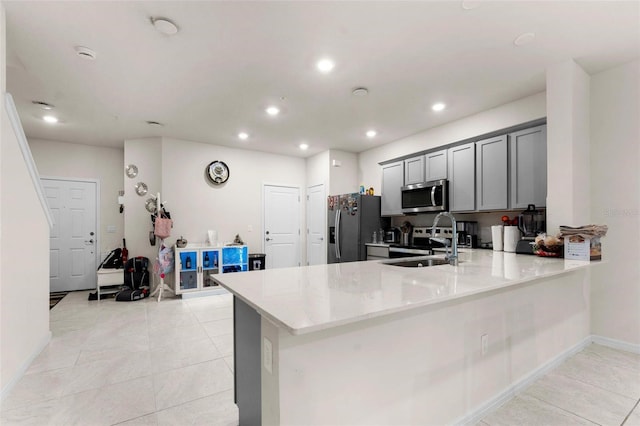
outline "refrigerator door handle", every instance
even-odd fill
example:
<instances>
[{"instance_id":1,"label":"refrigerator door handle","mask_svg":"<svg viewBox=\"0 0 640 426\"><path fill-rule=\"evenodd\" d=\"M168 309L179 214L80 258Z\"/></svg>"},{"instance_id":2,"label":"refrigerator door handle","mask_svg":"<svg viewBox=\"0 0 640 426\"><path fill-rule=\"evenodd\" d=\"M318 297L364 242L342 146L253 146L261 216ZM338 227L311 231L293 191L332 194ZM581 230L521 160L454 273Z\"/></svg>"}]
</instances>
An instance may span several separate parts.
<instances>
[{"instance_id":1,"label":"refrigerator door handle","mask_svg":"<svg viewBox=\"0 0 640 426\"><path fill-rule=\"evenodd\" d=\"M335 231L335 240L336 259L339 260L341 256L340 253L340 231L341 211L339 207L336 212Z\"/></svg>"}]
</instances>

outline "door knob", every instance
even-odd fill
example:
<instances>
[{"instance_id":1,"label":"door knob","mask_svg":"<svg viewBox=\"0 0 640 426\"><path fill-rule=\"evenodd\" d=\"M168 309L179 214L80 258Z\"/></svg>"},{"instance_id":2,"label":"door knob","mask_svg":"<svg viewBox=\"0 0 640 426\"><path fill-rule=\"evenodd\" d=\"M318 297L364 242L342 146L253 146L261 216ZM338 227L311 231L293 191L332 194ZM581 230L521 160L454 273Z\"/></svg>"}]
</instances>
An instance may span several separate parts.
<instances>
[{"instance_id":1,"label":"door knob","mask_svg":"<svg viewBox=\"0 0 640 426\"><path fill-rule=\"evenodd\" d=\"M269 241L272 239L268 237L264 240Z\"/></svg>"}]
</instances>

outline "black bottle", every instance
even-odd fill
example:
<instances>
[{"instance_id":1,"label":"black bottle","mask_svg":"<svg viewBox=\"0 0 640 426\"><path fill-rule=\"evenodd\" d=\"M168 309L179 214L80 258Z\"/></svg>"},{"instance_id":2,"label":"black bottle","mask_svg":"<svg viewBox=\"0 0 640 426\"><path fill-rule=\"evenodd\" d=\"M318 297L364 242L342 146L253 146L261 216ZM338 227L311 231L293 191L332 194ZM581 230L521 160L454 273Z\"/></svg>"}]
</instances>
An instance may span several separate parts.
<instances>
[{"instance_id":1,"label":"black bottle","mask_svg":"<svg viewBox=\"0 0 640 426\"><path fill-rule=\"evenodd\" d=\"M210 261L209 257L208 252L205 252L203 263L204 268L208 268L210 263Z\"/></svg>"},{"instance_id":2,"label":"black bottle","mask_svg":"<svg viewBox=\"0 0 640 426\"><path fill-rule=\"evenodd\" d=\"M191 269L191 260L190 256L187 256L185 262L185 268L187 269Z\"/></svg>"}]
</instances>

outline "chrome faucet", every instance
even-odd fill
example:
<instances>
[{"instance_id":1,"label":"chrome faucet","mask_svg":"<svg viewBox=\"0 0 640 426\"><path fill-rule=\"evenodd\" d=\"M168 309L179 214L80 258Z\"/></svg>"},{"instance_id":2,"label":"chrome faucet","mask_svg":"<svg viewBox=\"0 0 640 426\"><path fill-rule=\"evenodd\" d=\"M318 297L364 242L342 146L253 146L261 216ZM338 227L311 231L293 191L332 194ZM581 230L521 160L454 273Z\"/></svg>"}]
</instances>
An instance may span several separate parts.
<instances>
[{"instance_id":1,"label":"chrome faucet","mask_svg":"<svg viewBox=\"0 0 640 426\"><path fill-rule=\"evenodd\" d=\"M445 258L451 266L457 266L458 264L457 236L457 225L455 217L449 212L444 211L438 214L434 219L431 234L432 235L431 239L438 241L442 241L444 240L446 249ZM452 241L451 245L452 247L452 251L449 255L448 245L445 239L435 239L435 230L438 223L441 217L444 216L449 217L452 224Z\"/></svg>"}]
</instances>

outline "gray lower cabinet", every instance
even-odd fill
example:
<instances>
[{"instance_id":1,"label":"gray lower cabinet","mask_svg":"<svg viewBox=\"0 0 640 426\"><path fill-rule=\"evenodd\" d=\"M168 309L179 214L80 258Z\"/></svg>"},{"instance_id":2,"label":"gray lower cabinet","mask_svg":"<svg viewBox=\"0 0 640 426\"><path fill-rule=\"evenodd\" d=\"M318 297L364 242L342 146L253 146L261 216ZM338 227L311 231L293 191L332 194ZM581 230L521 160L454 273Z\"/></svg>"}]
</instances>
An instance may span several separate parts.
<instances>
[{"instance_id":1,"label":"gray lower cabinet","mask_svg":"<svg viewBox=\"0 0 640 426\"><path fill-rule=\"evenodd\" d=\"M234 357L234 400L239 410L239 425L261 425L262 404L261 385L261 317L255 310L234 295L233 299Z\"/></svg>"},{"instance_id":2,"label":"gray lower cabinet","mask_svg":"<svg viewBox=\"0 0 640 426\"><path fill-rule=\"evenodd\" d=\"M448 161L449 197L449 211L471 211L475 210L475 142L456 146L448 149L447 153Z\"/></svg>"},{"instance_id":3,"label":"gray lower cabinet","mask_svg":"<svg viewBox=\"0 0 640 426\"><path fill-rule=\"evenodd\" d=\"M508 208L508 154L507 135L503 135L476 142L476 196L477 210L481 211L494 210L504 210Z\"/></svg>"},{"instance_id":4,"label":"gray lower cabinet","mask_svg":"<svg viewBox=\"0 0 640 426\"><path fill-rule=\"evenodd\" d=\"M528 204L535 204L535 206L546 206L547 188L547 138L546 125L542 125L509 134L510 168L510 208L527 208Z\"/></svg>"},{"instance_id":5,"label":"gray lower cabinet","mask_svg":"<svg viewBox=\"0 0 640 426\"><path fill-rule=\"evenodd\" d=\"M425 181L432 181L444 179L448 179L447 168L447 149L442 150L425 154Z\"/></svg>"},{"instance_id":6,"label":"gray lower cabinet","mask_svg":"<svg viewBox=\"0 0 640 426\"><path fill-rule=\"evenodd\" d=\"M402 215L401 198L401 188L404 182L404 161L393 162L382 166L382 184L381 207L381 216L391 216Z\"/></svg>"},{"instance_id":7,"label":"gray lower cabinet","mask_svg":"<svg viewBox=\"0 0 640 426\"><path fill-rule=\"evenodd\" d=\"M419 156L415 157L404 160L404 185L416 184L425 182L425 158L424 154Z\"/></svg>"}]
</instances>

